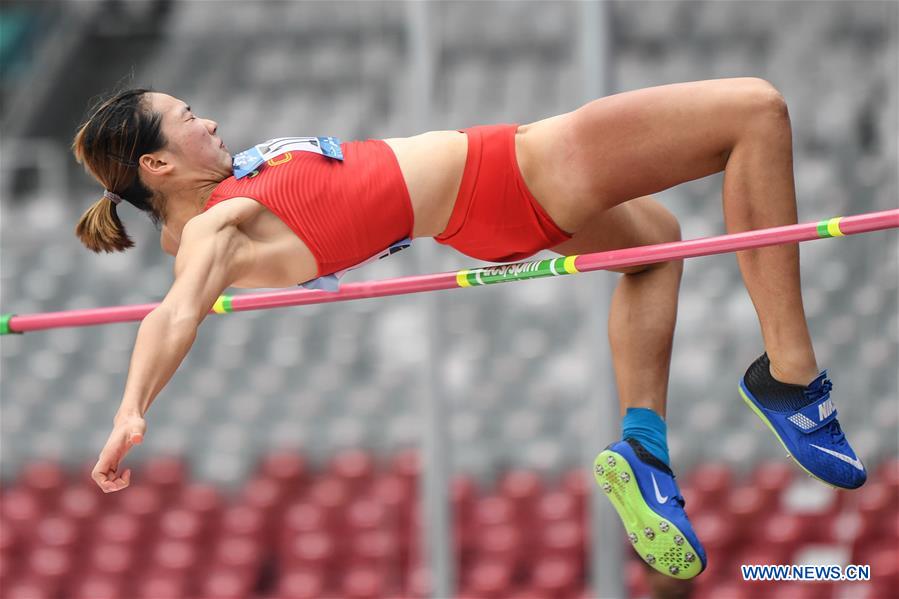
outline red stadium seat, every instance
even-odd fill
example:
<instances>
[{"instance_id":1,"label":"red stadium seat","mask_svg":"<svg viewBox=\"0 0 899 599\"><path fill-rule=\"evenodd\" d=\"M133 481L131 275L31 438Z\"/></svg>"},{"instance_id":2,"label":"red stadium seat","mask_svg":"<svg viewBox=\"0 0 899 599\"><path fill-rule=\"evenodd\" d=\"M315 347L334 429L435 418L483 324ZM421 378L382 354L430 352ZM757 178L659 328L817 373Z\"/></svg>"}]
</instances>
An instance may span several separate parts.
<instances>
[{"instance_id":1,"label":"red stadium seat","mask_svg":"<svg viewBox=\"0 0 899 599\"><path fill-rule=\"evenodd\" d=\"M725 555L730 550L733 539L733 530L729 521L724 516L713 513L703 513L691 517L695 533L701 539L706 551L707 555Z\"/></svg>"},{"instance_id":2,"label":"red stadium seat","mask_svg":"<svg viewBox=\"0 0 899 599\"><path fill-rule=\"evenodd\" d=\"M379 599L385 595L387 585L382 572L371 568L352 568L344 575L342 583L342 596L346 599Z\"/></svg>"},{"instance_id":3,"label":"red stadium seat","mask_svg":"<svg viewBox=\"0 0 899 599\"><path fill-rule=\"evenodd\" d=\"M499 486L500 494L510 500L515 507L516 513L528 517L533 513L537 500L544 492L544 486L538 474L530 470L519 469L508 472L501 480Z\"/></svg>"},{"instance_id":4,"label":"red stadium seat","mask_svg":"<svg viewBox=\"0 0 899 599\"><path fill-rule=\"evenodd\" d=\"M576 511L576 503L571 495L562 491L552 491L539 497L536 507L536 518L543 523L579 519L580 515Z\"/></svg>"},{"instance_id":5,"label":"red stadium seat","mask_svg":"<svg viewBox=\"0 0 899 599\"><path fill-rule=\"evenodd\" d=\"M66 599L123 599L128 596L125 590L126 586L123 578L112 578L108 576L95 573L89 573L86 577L82 578L70 586L73 590L72 595L66 594ZM162 599L161 595L158 599Z\"/></svg>"},{"instance_id":6,"label":"red stadium seat","mask_svg":"<svg viewBox=\"0 0 899 599\"><path fill-rule=\"evenodd\" d=\"M863 521L863 525L871 535L885 529L885 525L896 518L896 504L899 495L888 486L882 483L877 482L866 485L855 492L855 508Z\"/></svg>"},{"instance_id":7,"label":"red stadium seat","mask_svg":"<svg viewBox=\"0 0 899 599\"><path fill-rule=\"evenodd\" d=\"M487 599L501 599L509 596L511 588L513 573L513 567L508 561L485 558L474 564L468 573L466 589L475 596Z\"/></svg>"},{"instance_id":8,"label":"red stadium seat","mask_svg":"<svg viewBox=\"0 0 899 599\"><path fill-rule=\"evenodd\" d=\"M803 582L788 582L779 582L769 586L770 589L766 595L772 599L826 599L833 596L833 585L828 583L807 581ZM753 583L745 583L748 585Z\"/></svg>"},{"instance_id":9,"label":"red stadium seat","mask_svg":"<svg viewBox=\"0 0 899 599\"><path fill-rule=\"evenodd\" d=\"M44 581L31 578L24 578L15 581L3 589L3 599L54 599L56 595L55 590L49 587Z\"/></svg>"},{"instance_id":10,"label":"red stadium seat","mask_svg":"<svg viewBox=\"0 0 899 599\"><path fill-rule=\"evenodd\" d=\"M414 491L408 489L407 485L403 481L398 475L384 475L386 476L377 477L373 483L371 491L371 497L389 509L393 509L394 512L399 514L408 509L412 503L413 499Z\"/></svg>"},{"instance_id":11,"label":"red stadium seat","mask_svg":"<svg viewBox=\"0 0 899 599\"><path fill-rule=\"evenodd\" d=\"M156 570L150 570L139 577L134 587L135 592L138 599L185 599L189 597L187 573L175 573Z\"/></svg>"},{"instance_id":12,"label":"red stadium seat","mask_svg":"<svg viewBox=\"0 0 899 599\"><path fill-rule=\"evenodd\" d=\"M246 599L255 585L255 576L253 572L242 570L237 570L224 567L215 567L206 572L199 586L199 596L203 599Z\"/></svg>"},{"instance_id":13,"label":"red stadium seat","mask_svg":"<svg viewBox=\"0 0 899 599\"><path fill-rule=\"evenodd\" d=\"M777 498L763 492L753 486L740 486L734 488L727 497L726 504L726 512L734 529L734 537L749 539L754 529L776 504Z\"/></svg>"},{"instance_id":14,"label":"red stadium seat","mask_svg":"<svg viewBox=\"0 0 899 599\"><path fill-rule=\"evenodd\" d=\"M113 512L99 516L96 523L94 538L98 539L131 546L137 543L144 530L139 519L134 516L124 513ZM146 542L146 539L142 538L141 541Z\"/></svg>"},{"instance_id":15,"label":"red stadium seat","mask_svg":"<svg viewBox=\"0 0 899 599\"><path fill-rule=\"evenodd\" d=\"M20 552L13 552L13 550L4 550L0 552L0 589L4 589L8 587L10 583L18 574L21 570L20 563ZM1 537L3 532L0 532Z\"/></svg>"},{"instance_id":16,"label":"red stadium seat","mask_svg":"<svg viewBox=\"0 0 899 599\"><path fill-rule=\"evenodd\" d=\"M757 466L753 471L751 478L751 484L762 492L773 501L779 500L780 495L792 482L797 472L801 472L796 465L788 461L782 460L764 462Z\"/></svg>"},{"instance_id":17,"label":"red stadium seat","mask_svg":"<svg viewBox=\"0 0 899 599\"><path fill-rule=\"evenodd\" d=\"M282 573L278 580L277 595L277 599L320 599L326 596L325 589L325 578L322 572L315 570L291 570Z\"/></svg>"},{"instance_id":18,"label":"red stadium seat","mask_svg":"<svg viewBox=\"0 0 899 599\"><path fill-rule=\"evenodd\" d=\"M42 516L42 508L38 500L33 493L21 488L12 488L5 493L0 509L4 522L9 524L23 542L32 538L38 521Z\"/></svg>"},{"instance_id":19,"label":"red stadium seat","mask_svg":"<svg viewBox=\"0 0 899 599\"><path fill-rule=\"evenodd\" d=\"M760 532L761 539L774 551L782 551L788 559L792 559L798 546L804 543L808 534L808 527L804 519L794 514L784 513L775 513L763 525Z\"/></svg>"},{"instance_id":20,"label":"red stadium seat","mask_svg":"<svg viewBox=\"0 0 899 599\"><path fill-rule=\"evenodd\" d=\"M128 546L119 543L101 542L92 545L88 553L88 566L91 571L108 578L112 578L124 576L133 572L136 564L135 555L135 550Z\"/></svg>"},{"instance_id":21,"label":"red stadium seat","mask_svg":"<svg viewBox=\"0 0 899 599\"><path fill-rule=\"evenodd\" d=\"M231 535L241 535L251 537L252 540L260 542L264 540L266 531L265 526L265 516L259 509L250 507L245 505L237 505L226 508L223 512L220 525L222 532Z\"/></svg>"},{"instance_id":22,"label":"red stadium seat","mask_svg":"<svg viewBox=\"0 0 899 599\"><path fill-rule=\"evenodd\" d=\"M335 543L328 534L319 532L312 532L296 535L286 546L287 551L283 554L284 560L289 568L300 568L323 572L327 571L334 562L336 555Z\"/></svg>"},{"instance_id":23,"label":"red stadium seat","mask_svg":"<svg viewBox=\"0 0 899 599\"><path fill-rule=\"evenodd\" d=\"M257 571L262 561L263 546L253 541L247 536L226 536L218 538L214 546L215 553L214 557L216 565L238 571Z\"/></svg>"},{"instance_id":24,"label":"red stadium seat","mask_svg":"<svg viewBox=\"0 0 899 599\"><path fill-rule=\"evenodd\" d=\"M562 478L561 490L570 494L574 500L579 517L584 517L587 499L591 494L595 485L590 468L578 468L565 473Z\"/></svg>"},{"instance_id":25,"label":"red stadium seat","mask_svg":"<svg viewBox=\"0 0 899 599\"><path fill-rule=\"evenodd\" d=\"M580 586L575 566L569 560L550 557L539 560L534 566L532 574L532 587L538 591L554 597L572 595Z\"/></svg>"},{"instance_id":26,"label":"red stadium seat","mask_svg":"<svg viewBox=\"0 0 899 599\"><path fill-rule=\"evenodd\" d=\"M686 477L692 490L702 495L704 503L723 505L733 481L733 475L731 470L726 464L708 463L697 467Z\"/></svg>"},{"instance_id":27,"label":"red stadium seat","mask_svg":"<svg viewBox=\"0 0 899 599\"><path fill-rule=\"evenodd\" d=\"M543 529L540 538L541 552L543 556L556 557L569 560L576 565L579 574L583 571L585 554L584 531L583 526L580 522L570 521L559 521L548 525Z\"/></svg>"},{"instance_id":28,"label":"red stadium seat","mask_svg":"<svg viewBox=\"0 0 899 599\"><path fill-rule=\"evenodd\" d=\"M185 508L181 507L166 510L159 516L158 529L160 537L173 540L181 540L193 543L204 541L206 532L200 515Z\"/></svg>"},{"instance_id":29,"label":"red stadium seat","mask_svg":"<svg viewBox=\"0 0 899 599\"><path fill-rule=\"evenodd\" d=\"M183 460L174 456L158 456L149 459L145 462L140 473L140 483L153 488L158 494L164 505L169 505L180 494L188 476L187 468Z\"/></svg>"},{"instance_id":30,"label":"red stadium seat","mask_svg":"<svg viewBox=\"0 0 899 599\"><path fill-rule=\"evenodd\" d=\"M56 548L38 546L32 549L27 556L24 570L46 585L48 589L56 591L62 588L73 570L73 559L66 551Z\"/></svg>"},{"instance_id":31,"label":"red stadium seat","mask_svg":"<svg viewBox=\"0 0 899 599\"><path fill-rule=\"evenodd\" d=\"M477 502L479 493L477 486L471 477L463 475L455 475L451 480L450 485L451 501L453 513L453 518L462 523L470 522L474 508Z\"/></svg>"},{"instance_id":32,"label":"red stadium seat","mask_svg":"<svg viewBox=\"0 0 899 599\"><path fill-rule=\"evenodd\" d=\"M308 476L306 460L302 455L295 451L279 450L266 455L260 464L259 471L262 475L279 483L289 499L294 499L302 490Z\"/></svg>"},{"instance_id":33,"label":"red stadium seat","mask_svg":"<svg viewBox=\"0 0 899 599\"><path fill-rule=\"evenodd\" d=\"M875 480L887 486L893 490L893 493L899 493L899 458L893 457L882 462L875 472Z\"/></svg>"},{"instance_id":34,"label":"red stadium seat","mask_svg":"<svg viewBox=\"0 0 899 599\"><path fill-rule=\"evenodd\" d=\"M892 546L885 546L869 554L868 563L871 568L871 578L879 584L891 588L895 590L899 590L899 549L894 545Z\"/></svg>"},{"instance_id":35,"label":"red stadium seat","mask_svg":"<svg viewBox=\"0 0 899 599\"><path fill-rule=\"evenodd\" d=\"M20 474L20 487L31 493L40 504L44 512L50 511L55 508L62 491L67 485L66 476L60 465L54 462L41 460L25 464Z\"/></svg>"},{"instance_id":36,"label":"red stadium seat","mask_svg":"<svg viewBox=\"0 0 899 599\"><path fill-rule=\"evenodd\" d=\"M520 587L513 590L507 595L508 599L552 599L551 596L525 586L526 587Z\"/></svg>"},{"instance_id":37,"label":"red stadium seat","mask_svg":"<svg viewBox=\"0 0 899 599\"><path fill-rule=\"evenodd\" d=\"M323 509L328 530L335 532L341 532L343 528L342 513L350 499L346 486L341 480L333 478L321 478L312 484L306 499Z\"/></svg>"},{"instance_id":38,"label":"red stadium seat","mask_svg":"<svg viewBox=\"0 0 899 599\"><path fill-rule=\"evenodd\" d=\"M183 541L163 540L155 545L152 552L152 563L155 568L170 573L187 575L195 571L199 562L198 550L191 544Z\"/></svg>"},{"instance_id":39,"label":"red stadium seat","mask_svg":"<svg viewBox=\"0 0 899 599\"><path fill-rule=\"evenodd\" d=\"M685 501L685 508L688 514L691 518L703 513L716 511L720 510L723 506L719 504L708 505L702 492L692 487L685 481L680 487L682 495Z\"/></svg>"},{"instance_id":40,"label":"red stadium seat","mask_svg":"<svg viewBox=\"0 0 899 599\"><path fill-rule=\"evenodd\" d=\"M145 485L131 486L125 493L118 493L123 496L119 499L119 509L125 513L134 516L143 524L148 526L154 524L158 517L162 504L162 500L159 491L153 487Z\"/></svg>"},{"instance_id":41,"label":"red stadium seat","mask_svg":"<svg viewBox=\"0 0 899 599\"><path fill-rule=\"evenodd\" d=\"M330 473L344 483L348 492L355 496L363 494L367 491L373 477L375 469L374 459L365 451L357 449L340 451L332 460L330 464Z\"/></svg>"},{"instance_id":42,"label":"red stadium seat","mask_svg":"<svg viewBox=\"0 0 899 599\"><path fill-rule=\"evenodd\" d=\"M515 508L511 501L501 496L493 496L485 497L477 501L474 507L473 520L473 524L476 528L504 524L510 524L514 525L516 522L516 515Z\"/></svg>"},{"instance_id":43,"label":"red stadium seat","mask_svg":"<svg viewBox=\"0 0 899 599\"><path fill-rule=\"evenodd\" d=\"M476 539L476 553L478 560L484 559L507 562L517 568L521 559L525 556L524 552L526 548L522 543L522 535L518 527L511 524L499 524L480 528L480 532Z\"/></svg>"},{"instance_id":44,"label":"red stadium seat","mask_svg":"<svg viewBox=\"0 0 899 599\"><path fill-rule=\"evenodd\" d=\"M420 563L416 563L411 566L407 572L405 588L405 592L408 597L417 599L426 597L430 597L431 582L429 570L427 566Z\"/></svg>"},{"instance_id":45,"label":"red stadium seat","mask_svg":"<svg viewBox=\"0 0 899 599\"><path fill-rule=\"evenodd\" d=\"M258 477L249 481L243 488L240 501L242 504L257 510L263 517L263 527L267 535L271 532L275 524L281 517L283 512L285 496L278 482L266 478Z\"/></svg>"},{"instance_id":46,"label":"red stadium seat","mask_svg":"<svg viewBox=\"0 0 899 599\"><path fill-rule=\"evenodd\" d=\"M408 490L405 484L398 475L388 475L376 478L372 485L371 498L381 504L394 519L398 534L404 546L408 544L405 540L409 533L411 522L410 514L414 505L414 493Z\"/></svg>"},{"instance_id":47,"label":"red stadium seat","mask_svg":"<svg viewBox=\"0 0 899 599\"><path fill-rule=\"evenodd\" d=\"M202 524L207 527L218 521L225 507L223 498L218 490L210 484L194 484L184 486L177 500L176 505L184 508L200 516Z\"/></svg>"},{"instance_id":48,"label":"red stadium seat","mask_svg":"<svg viewBox=\"0 0 899 599\"><path fill-rule=\"evenodd\" d=\"M397 537L393 534L384 530L371 530L353 534L351 540L350 559L353 564L380 569L397 568L406 567L399 552L399 543Z\"/></svg>"},{"instance_id":49,"label":"red stadium seat","mask_svg":"<svg viewBox=\"0 0 899 599\"><path fill-rule=\"evenodd\" d=\"M72 551L76 546L78 539L78 530L76 524L69 519L62 516L48 516L38 522L34 540L39 543L45 546L58 548L66 552Z\"/></svg>"},{"instance_id":50,"label":"red stadium seat","mask_svg":"<svg viewBox=\"0 0 899 599\"><path fill-rule=\"evenodd\" d=\"M384 507L376 501L367 499L359 499L348 505L346 512L346 523L348 535L359 532L389 528L393 528L393 523L390 519Z\"/></svg>"},{"instance_id":51,"label":"red stadium seat","mask_svg":"<svg viewBox=\"0 0 899 599\"><path fill-rule=\"evenodd\" d=\"M305 502L296 502L286 508L280 524L281 528L278 541L283 552L297 535L312 532L322 532L327 533L327 524L324 510L316 504Z\"/></svg>"},{"instance_id":52,"label":"red stadium seat","mask_svg":"<svg viewBox=\"0 0 899 599\"><path fill-rule=\"evenodd\" d=\"M66 516L75 522L80 531L89 526L100 512L102 506L101 502L102 492L97 487L89 488L81 483L65 488L60 495L58 507L60 514Z\"/></svg>"},{"instance_id":53,"label":"red stadium seat","mask_svg":"<svg viewBox=\"0 0 899 599\"><path fill-rule=\"evenodd\" d=\"M690 599L758 599L767 595L759 595L759 587L752 587L752 583L748 583L740 581L733 581L732 579L725 582L714 584L705 584L698 586ZM699 578L706 576L703 573Z\"/></svg>"}]
</instances>

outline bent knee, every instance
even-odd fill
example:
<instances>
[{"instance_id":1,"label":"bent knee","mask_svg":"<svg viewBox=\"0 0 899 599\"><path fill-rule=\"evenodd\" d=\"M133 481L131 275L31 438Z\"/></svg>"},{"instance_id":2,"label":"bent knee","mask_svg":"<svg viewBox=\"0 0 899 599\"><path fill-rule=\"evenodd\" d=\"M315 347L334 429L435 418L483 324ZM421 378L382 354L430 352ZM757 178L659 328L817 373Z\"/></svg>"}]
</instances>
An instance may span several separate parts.
<instances>
[{"instance_id":1,"label":"bent knee","mask_svg":"<svg viewBox=\"0 0 899 599\"><path fill-rule=\"evenodd\" d=\"M744 94L753 117L760 117L782 121L789 121L789 113L787 103L782 93L770 82L762 78L750 77L741 79L745 84L742 93Z\"/></svg>"},{"instance_id":2,"label":"bent knee","mask_svg":"<svg viewBox=\"0 0 899 599\"><path fill-rule=\"evenodd\" d=\"M641 245L655 245L679 241L682 239L680 223L676 216L662 204L650 196L646 196L633 201L639 206L640 227L643 233L641 237ZM683 260L676 260L667 262L629 267L615 270L624 274L634 274L667 265L682 271Z\"/></svg>"}]
</instances>

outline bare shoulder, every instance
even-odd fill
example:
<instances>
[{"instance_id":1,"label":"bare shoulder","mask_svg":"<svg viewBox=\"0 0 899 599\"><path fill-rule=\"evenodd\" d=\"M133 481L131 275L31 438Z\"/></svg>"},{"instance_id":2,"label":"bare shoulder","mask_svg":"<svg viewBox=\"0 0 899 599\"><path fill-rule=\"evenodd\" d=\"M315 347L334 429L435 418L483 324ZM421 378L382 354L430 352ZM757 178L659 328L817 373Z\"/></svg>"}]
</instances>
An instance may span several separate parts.
<instances>
[{"instance_id":1,"label":"bare shoulder","mask_svg":"<svg viewBox=\"0 0 899 599\"><path fill-rule=\"evenodd\" d=\"M244 266L252 262L253 250L251 240L240 230L240 225L250 220L264 208L257 202L249 198L238 197L227 200L192 218L184 225L176 257L176 272L179 264L188 261L194 254L203 252L203 246L212 243L218 258Z\"/></svg>"}]
</instances>

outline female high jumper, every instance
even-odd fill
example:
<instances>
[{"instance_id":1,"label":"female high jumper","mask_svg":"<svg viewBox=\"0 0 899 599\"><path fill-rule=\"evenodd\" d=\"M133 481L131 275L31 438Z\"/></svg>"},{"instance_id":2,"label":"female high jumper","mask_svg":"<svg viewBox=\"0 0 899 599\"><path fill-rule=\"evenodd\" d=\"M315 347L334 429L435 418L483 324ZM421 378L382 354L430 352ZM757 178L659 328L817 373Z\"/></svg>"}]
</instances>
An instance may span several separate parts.
<instances>
[{"instance_id":1,"label":"female high jumper","mask_svg":"<svg viewBox=\"0 0 899 599\"><path fill-rule=\"evenodd\" d=\"M603 97L568 113L520 126L513 124L478 126L459 131L432 131L411 137L341 143L333 138L277 138L232 157L217 133L217 122L196 116L185 102L168 95L139 89L119 93L98 105L74 137L73 154L105 188L103 197L86 211L75 229L79 239L92 251L121 251L133 246L116 212L123 200L162 224L161 248L174 256L174 283L160 305L144 318L137 336L122 402L91 477L106 493L129 486L131 471L120 466L125 455L146 433L145 413L190 350L201 322L226 287L287 287L302 283L325 286L339 274L413 238L430 237L476 259L497 262L519 261L542 249L572 255L680 240L677 218L649 195L724 170L723 209L728 233L797 223L790 121L784 98L770 82L755 78L733 78L666 85ZM609 316L609 335L623 421L622 439L597 455L593 474L618 511L635 551L658 572L691 579L705 568L706 555L689 522L669 461L664 417L682 261L621 269ZM867 479L865 469L839 429L826 371L818 370L801 298L798 244L737 251L738 264L759 319L765 352L749 366L738 387L743 400L771 429L796 462L811 475L834 487L857 488Z\"/></svg>"}]
</instances>

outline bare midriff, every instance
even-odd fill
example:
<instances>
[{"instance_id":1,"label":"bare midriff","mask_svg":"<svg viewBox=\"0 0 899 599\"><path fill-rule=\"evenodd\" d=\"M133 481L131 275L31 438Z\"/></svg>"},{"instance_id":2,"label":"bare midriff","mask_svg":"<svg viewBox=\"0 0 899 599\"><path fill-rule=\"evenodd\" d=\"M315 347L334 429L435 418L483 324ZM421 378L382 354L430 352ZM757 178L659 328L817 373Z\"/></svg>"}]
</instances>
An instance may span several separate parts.
<instances>
[{"instance_id":1,"label":"bare midriff","mask_svg":"<svg viewBox=\"0 0 899 599\"><path fill-rule=\"evenodd\" d=\"M394 152L407 187L415 216L413 237L432 237L440 234L448 223L460 185L467 155L467 135L457 131L432 131L415 136L403 138L391 138L383 140Z\"/></svg>"}]
</instances>

